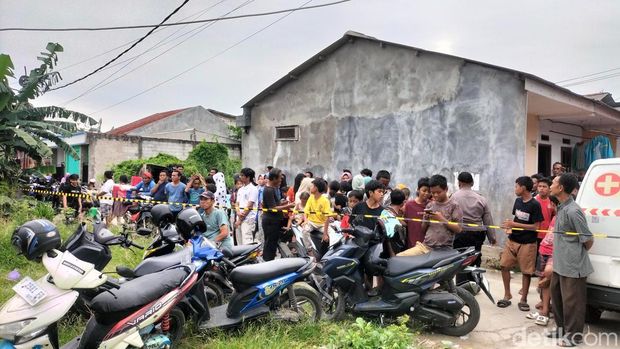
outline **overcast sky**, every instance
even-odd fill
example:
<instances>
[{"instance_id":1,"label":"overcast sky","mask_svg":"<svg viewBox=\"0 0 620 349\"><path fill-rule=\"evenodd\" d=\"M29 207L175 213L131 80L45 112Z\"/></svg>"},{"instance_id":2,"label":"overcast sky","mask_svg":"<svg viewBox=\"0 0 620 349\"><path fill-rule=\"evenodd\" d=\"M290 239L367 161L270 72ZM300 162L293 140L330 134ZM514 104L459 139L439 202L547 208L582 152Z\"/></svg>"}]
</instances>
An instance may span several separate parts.
<instances>
[{"instance_id":1,"label":"overcast sky","mask_svg":"<svg viewBox=\"0 0 620 349\"><path fill-rule=\"evenodd\" d=\"M199 25L168 27L154 34L120 59L124 60L148 51L114 76L118 76L164 52L162 56L104 87L83 96L70 103L66 103L105 79L125 64L106 70L70 87L49 93L37 99L35 105L59 105L103 119L103 131L157 112L198 105L240 115L240 106L292 69L339 38L349 29L385 40L460 56L531 73L553 82L620 67L620 38L619 34L620 0L497 1L473 1L354 0L340 5L294 13L257 35L193 70L153 90L105 111L101 110L143 91L222 51L275 20L281 15L218 22L199 31ZM0 0L0 27L64 27L130 25L158 23L183 1L111 0L102 1L26 0L14 1ZM36 65L36 56L49 41L61 43L66 51L59 55L59 68L66 83L90 72L120 52L121 48L81 64L63 69L138 38L150 29L133 30L97 32L0 32L0 52L10 54L19 75ZM191 0L171 21L212 18L220 16L243 4L247 0ZM308 0L255 0L230 14L235 15L298 7ZM620 76L569 88L578 93L610 91L620 100ZM333 0L314 0L309 6ZM177 44L195 33L193 37L173 48ZM158 42L161 47L152 49Z\"/></svg>"}]
</instances>

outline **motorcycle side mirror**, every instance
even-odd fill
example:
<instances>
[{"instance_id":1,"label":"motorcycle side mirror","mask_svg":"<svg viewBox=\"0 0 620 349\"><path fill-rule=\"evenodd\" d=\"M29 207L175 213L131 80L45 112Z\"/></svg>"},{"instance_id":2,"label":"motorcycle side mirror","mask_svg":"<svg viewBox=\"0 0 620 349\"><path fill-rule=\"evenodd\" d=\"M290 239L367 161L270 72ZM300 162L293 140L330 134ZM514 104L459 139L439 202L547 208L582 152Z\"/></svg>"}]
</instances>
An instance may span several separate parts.
<instances>
[{"instance_id":1,"label":"motorcycle side mirror","mask_svg":"<svg viewBox=\"0 0 620 349\"><path fill-rule=\"evenodd\" d=\"M141 236L148 236L152 234L152 230L148 228L143 228L145 227L137 229L137 234Z\"/></svg>"}]
</instances>

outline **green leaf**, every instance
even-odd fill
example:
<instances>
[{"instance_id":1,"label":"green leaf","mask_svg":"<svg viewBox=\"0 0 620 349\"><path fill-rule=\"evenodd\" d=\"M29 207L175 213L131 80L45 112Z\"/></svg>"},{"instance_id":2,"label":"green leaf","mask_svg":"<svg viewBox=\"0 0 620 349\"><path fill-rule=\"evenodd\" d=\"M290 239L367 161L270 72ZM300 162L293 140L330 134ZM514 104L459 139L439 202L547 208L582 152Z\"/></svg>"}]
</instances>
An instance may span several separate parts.
<instances>
[{"instance_id":1,"label":"green leaf","mask_svg":"<svg viewBox=\"0 0 620 349\"><path fill-rule=\"evenodd\" d=\"M29 146L36 147L38 143L38 141L27 132L19 128L14 128L13 131L16 137L20 139Z\"/></svg>"},{"instance_id":2,"label":"green leaf","mask_svg":"<svg viewBox=\"0 0 620 349\"><path fill-rule=\"evenodd\" d=\"M4 54L0 54L0 81L3 81L7 76L10 77L14 77L13 73L13 69L14 69L13 63L9 55Z\"/></svg>"}]
</instances>

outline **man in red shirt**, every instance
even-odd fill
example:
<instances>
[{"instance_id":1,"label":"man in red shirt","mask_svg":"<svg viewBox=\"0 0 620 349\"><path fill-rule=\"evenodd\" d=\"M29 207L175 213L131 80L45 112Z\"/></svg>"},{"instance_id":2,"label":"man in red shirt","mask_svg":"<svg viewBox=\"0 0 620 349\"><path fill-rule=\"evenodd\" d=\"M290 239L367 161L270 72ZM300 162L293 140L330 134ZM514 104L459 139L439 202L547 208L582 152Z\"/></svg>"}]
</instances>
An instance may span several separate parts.
<instances>
[{"instance_id":1,"label":"man in red shirt","mask_svg":"<svg viewBox=\"0 0 620 349\"><path fill-rule=\"evenodd\" d=\"M417 194L416 198L407 202L404 211L405 218L411 219L406 221L407 229L407 247L410 248L415 247L417 242L424 242L425 234L422 230L422 220L426 206L431 195L430 192L429 181L429 177L422 177L418 182ZM418 221L410 220L412 219L418 219Z\"/></svg>"},{"instance_id":2,"label":"man in red shirt","mask_svg":"<svg viewBox=\"0 0 620 349\"><path fill-rule=\"evenodd\" d=\"M538 184L537 188L538 194L535 198L540 204L543 216L543 220L540 224L539 230L548 230L552 219L554 210L551 206L551 202L549 197L550 193L551 180L548 178L542 178L538 180ZM537 242L538 248L546 235L546 232L537 232Z\"/></svg>"}]
</instances>

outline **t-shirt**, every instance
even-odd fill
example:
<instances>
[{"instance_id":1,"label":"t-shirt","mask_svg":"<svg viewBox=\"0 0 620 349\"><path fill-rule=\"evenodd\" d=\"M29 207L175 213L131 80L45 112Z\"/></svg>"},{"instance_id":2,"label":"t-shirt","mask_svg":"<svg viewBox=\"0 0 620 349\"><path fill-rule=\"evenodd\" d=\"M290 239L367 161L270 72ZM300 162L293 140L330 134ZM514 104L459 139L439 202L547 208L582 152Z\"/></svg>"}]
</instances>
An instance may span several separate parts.
<instances>
[{"instance_id":1,"label":"t-shirt","mask_svg":"<svg viewBox=\"0 0 620 349\"><path fill-rule=\"evenodd\" d=\"M113 196L117 198L120 198L125 199L130 198L130 194L131 186L128 184L118 184L113 187Z\"/></svg>"},{"instance_id":2,"label":"t-shirt","mask_svg":"<svg viewBox=\"0 0 620 349\"><path fill-rule=\"evenodd\" d=\"M202 209L198 210L206 226L206 230L203 234L204 237L214 242L216 237L220 234L220 229L222 225L228 226L228 220L226 215L223 210L218 209L214 208L210 214L208 214ZM222 247L232 248L233 244L232 238L229 233L229 236L223 240L221 240Z\"/></svg>"},{"instance_id":3,"label":"t-shirt","mask_svg":"<svg viewBox=\"0 0 620 349\"><path fill-rule=\"evenodd\" d=\"M172 183L167 183L165 187L168 202L185 203L186 199L184 190L186 185L180 182L176 186ZM178 204L169 204L171 212L178 212L182 210L182 205Z\"/></svg>"},{"instance_id":4,"label":"t-shirt","mask_svg":"<svg viewBox=\"0 0 620 349\"><path fill-rule=\"evenodd\" d=\"M420 242L424 241L425 233L422 229L422 222L410 220L406 220L407 230L407 247L411 248L415 246L417 242ZM418 204L415 200L411 200L406 203L404 210L404 214L405 218L410 219L422 219L424 212L423 212L426 207L426 204Z\"/></svg>"},{"instance_id":5,"label":"t-shirt","mask_svg":"<svg viewBox=\"0 0 620 349\"><path fill-rule=\"evenodd\" d=\"M187 194L188 198L188 203L194 205L198 205L200 200L200 196L204 191L205 193L205 189L201 187L201 188L196 189L192 187L192 188L189 189Z\"/></svg>"},{"instance_id":6,"label":"t-shirt","mask_svg":"<svg viewBox=\"0 0 620 349\"><path fill-rule=\"evenodd\" d=\"M551 202L549 198L545 199L540 198L540 196L536 196L535 198L539 203L541 207L541 211L543 216L543 220L540 224L540 230L548 230L551 225L552 215L552 211L550 202ZM542 232L538 232L536 236L540 239L544 239L547 233Z\"/></svg>"},{"instance_id":7,"label":"t-shirt","mask_svg":"<svg viewBox=\"0 0 620 349\"><path fill-rule=\"evenodd\" d=\"M537 200L531 199L525 203L521 198L517 198L514 204L512 213L514 216L514 222L525 224L532 224L542 222L544 218L542 212L541 207ZM522 244L537 243L537 232L530 230L515 230L513 229L511 234L508 236L510 240Z\"/></svg>"},{"instance_id":8,"label":"t-shirt","mask_svg":"<svg viewBox=\"0 0 620 349\"><path fill-rule=\"evenodd\" d=\"M155 186L155 182L152 180L147 184L145 185L143 181L142 181L135 186L135 188L138 193L142 193L147 195L151 195L150 192L154 187Z\"/></svg>"},{"instance_id":9,"label":"t-shirt","mask_svg":"<svg viewBox=\"0 0 620 349\"><path fill-rule=\"evenodd\" d=\"M352 217L351 223L355 226L363 226L368 228L374 231L378 218L384 210L384 207L380 205L379 207L375 208L370 208L366 202L360 202L353 208L351 213ZM364 217L364 215L368 215L377 216L372 218Z\"/></svg>"},{"instance_id":10,"label":"t-shirt","mask_svg":"<svg viewBox=\"0 0 620 349\"><path fill-rule=\"evenodd\" d=\"M162 184L158 186L156 191L153 195L153 199L157 201L161 201L162 202L167 201L166 187L167 183L166 184Z\"/></svg>"},{"instance_id":11,"label":"t-shirt","mask_svg":"<svg viewBox=\"0 0 620 349\"><path fill-rule=\"evenodd\" d=\"M103 196L109 197L113 196L112 195L112 191L114 187L115 183L112 179L108 179L102 186L100 190L106 194ZM101 199L99 204L104 204L111 205L113 204L113 200L109 199Z\"/></svg>"},{"instance_id":12,"label":"t-shirt","mask_svg":"<svg viewBox=\"0 0 620 349\"><path fill-rule=\"evenodd\" d=\"M425 236L424 244L431 249L436 249L453 248L455 233L448 229L447 224L439 223L429 223ZM442 214L448 221L462 223L463 215L458 203L452 199L448 199L447 201L440 203L436 201L433 201L427 204L426 209L432 210L434 212L441 212Z\"/></svg>"},{"instance_id":13,"label":"t-shirt","mask_svg":"<svg viewBox=\"0 0 620 349\"><path fill-rule=\"evenodd\" d=\"M258 206L258 190L256 186L250 183L238 189L236 198L238 207L238 213L243 212L245 208L256 209ZM256 215L256 211L249 211L245 219L254 219ZM248 207L249 202L253 202L253 206Z\"/></svg>"},{"instance_id":14,"label":"t-shirt","mask_svg":"<svg viewBox=\"0 0 620 349\"><path fill-rule=\"evenodd\" d=\"M539 249L539 253L542 255L551 256L553 253L553 244L554 236L553 229L555 222L556 218L554 217L553 217L549 228L550 232L546 233L546 235L541 242Z\"/></svg>"},{"instance_id":15,"label":"t-shirt","mask_svg":"<svg viewBox=\"0 0 620 349\"><path fill-rule=\"evenodd\" d=\"M266 209L272 209L279 205L279 201L277 195L277 191L279 191L279 188L275 188L267 186L262 187L263 191L262 196L262 207ZM263 219L272 220L283 220L284 216L282 212L276 212L268 211L262 213Z\"/></svg>"},{"instance_id":16,"label":"t-shirt","mask_svg":"<svg viewBox=\"0 0 620 349\"><path fill-rule=\"evenodd\" d=\"M332 211L329 199L321 194L317 200L314 195L311 194L307 202L304 210L308 221L318 225L322 225L328 220L330 215Z\"/></svg>"},{"instance_id":17,"label":"t-shirt","mask_svg":"<svg viewBox=\"0 0 620 349\"><path fill-rule=\"evenodd\" d=\"M68 182L66 182L62 187L60 191L63 193L71 194L73 195L67 195L66 198L67 202L67 206L76 210L80 209L79 208L79 196L81 193L81 187L79 186L73 186Z\"/></svg>"}]
</instances>

